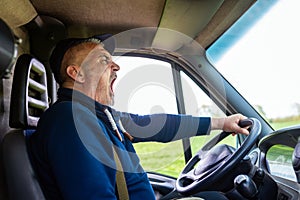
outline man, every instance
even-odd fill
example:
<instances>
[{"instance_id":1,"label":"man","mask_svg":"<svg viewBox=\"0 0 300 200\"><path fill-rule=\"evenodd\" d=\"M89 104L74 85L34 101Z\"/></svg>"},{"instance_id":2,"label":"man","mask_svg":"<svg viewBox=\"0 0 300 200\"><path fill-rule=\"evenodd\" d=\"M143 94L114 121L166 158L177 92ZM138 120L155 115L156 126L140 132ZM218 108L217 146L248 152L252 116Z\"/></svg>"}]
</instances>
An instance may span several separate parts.
<instances>
[{"instance_id":1,"label":"man","mask_svg":"<svg viewBox=\"0 0 300 200\"><path fill-rule=\"evenodd\" d=\"M50 60L50 65L56 80L60 87L58 94L58 101L46 111L40 120L36 131L30 139L29 144L29 150L33 164L37 172L43 190L47 199L130 199L136 200L143 199L156 199L146 174L143 170L131 142L138 142L153 141L166 142L192 136L208 134L210 130L219 129L235 133L249 134L248 130L238 126L238 122L246 117L238 114L224 118L192 117L193 116L160 114L140 116L116 111L110 107L114 101L113 83L117 77L116 73L120 70L120 66L113 62L110 54L111 48L107 45L103 46L104 36L83 39L67 39L59 42L53 51ZM126 197L120 197L124 192L120 195L121 187L116 180L117 168L122 171L125 181L121 185L127 185ZM187 130L195 130L195 132Z\"/></svg>"}]
</instances>

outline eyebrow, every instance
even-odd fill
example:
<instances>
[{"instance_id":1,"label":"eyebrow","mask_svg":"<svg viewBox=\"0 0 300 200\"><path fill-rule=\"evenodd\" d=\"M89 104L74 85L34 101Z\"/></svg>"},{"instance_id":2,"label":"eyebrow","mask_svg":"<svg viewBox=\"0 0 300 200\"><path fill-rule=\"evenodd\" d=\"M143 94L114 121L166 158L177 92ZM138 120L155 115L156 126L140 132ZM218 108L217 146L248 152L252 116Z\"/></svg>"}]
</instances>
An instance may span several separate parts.
<instances>
[{"instance_id":1,"label":"eyebrow","mask_svg":"<svg viewBox=\"0 0 300 200\"><path fill-rule=\"evenodd\" d=\"M110 62L112 62L112 56L111 58L110 54L106 53L101 53L97 56L97 60L105 61Z\"/></svg>"}]
</instances>

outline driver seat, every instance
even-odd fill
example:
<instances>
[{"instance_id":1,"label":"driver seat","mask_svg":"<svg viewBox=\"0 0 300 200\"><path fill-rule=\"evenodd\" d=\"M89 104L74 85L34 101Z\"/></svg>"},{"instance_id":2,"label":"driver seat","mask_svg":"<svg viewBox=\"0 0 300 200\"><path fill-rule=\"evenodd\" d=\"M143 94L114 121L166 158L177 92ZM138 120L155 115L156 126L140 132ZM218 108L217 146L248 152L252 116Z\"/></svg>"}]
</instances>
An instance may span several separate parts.
<instances>
[{"instance_id":1,"label":"driver seat","mask_svg":"<svg viewBox=\"0 0 300 200\"><path fill-rule=\"evenodd\" d=\"M12 129L4 136L2 143L2 163L4 176L9 200L43 200L45 198L40 186L36 175L31 164L29 156L27 152L26 140L34 130L41 114L48 108L48 102L47 83L46 70L43 64L29 54L23 54L18 59L15 68L11 94L10 113L9 124Z\"/></svg>"}]
</instances>

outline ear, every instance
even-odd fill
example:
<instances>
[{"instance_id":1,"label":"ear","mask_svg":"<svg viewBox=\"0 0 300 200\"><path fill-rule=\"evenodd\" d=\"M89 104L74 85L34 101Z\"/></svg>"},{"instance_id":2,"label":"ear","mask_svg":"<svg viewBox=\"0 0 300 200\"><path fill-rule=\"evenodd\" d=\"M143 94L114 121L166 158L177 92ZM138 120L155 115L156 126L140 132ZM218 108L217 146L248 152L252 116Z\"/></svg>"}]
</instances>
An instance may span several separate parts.
<instances>
[{"instance_id":1,"label":"ear","mask_svg":"<svg viewBox=\"0 0 300 200\"><path fill-rule=\"evenodd\" d=\"M75 81L80 83L84 83L85 81L85 75L83 71L81 70L79 66L75 65L70 65L66 68L66 72L69 77Z\"/></svg>"}]
</instances>

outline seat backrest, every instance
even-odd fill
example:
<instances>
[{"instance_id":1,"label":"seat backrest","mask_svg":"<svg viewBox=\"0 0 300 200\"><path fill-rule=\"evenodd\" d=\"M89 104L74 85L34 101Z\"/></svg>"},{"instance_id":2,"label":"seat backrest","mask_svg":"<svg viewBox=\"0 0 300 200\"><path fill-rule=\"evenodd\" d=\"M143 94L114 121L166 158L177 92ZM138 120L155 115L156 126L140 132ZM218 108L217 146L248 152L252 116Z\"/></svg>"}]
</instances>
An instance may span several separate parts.
<instances>
[{"instance_id":1,"label":"seat backrest","mask_svg":"<svg viewBox=\"0 0 300 200\"><path fill-rule=\"evenodd\" d=\"M31 134L36 126L40 116L48 106L47 79L46 74L46 70L43 64L28 54L23 54L18 59L15 68L11 94L10 115L9 123L12 130L4 136L2 143L2 160L3 168L8 195L9 200L17 200L21 199L40 200L45 199L32 166L27 152L26 137L30 137Z\"/></svg>"}]
</instances>

